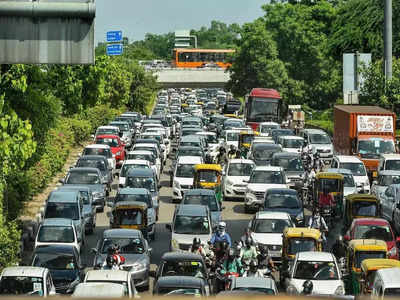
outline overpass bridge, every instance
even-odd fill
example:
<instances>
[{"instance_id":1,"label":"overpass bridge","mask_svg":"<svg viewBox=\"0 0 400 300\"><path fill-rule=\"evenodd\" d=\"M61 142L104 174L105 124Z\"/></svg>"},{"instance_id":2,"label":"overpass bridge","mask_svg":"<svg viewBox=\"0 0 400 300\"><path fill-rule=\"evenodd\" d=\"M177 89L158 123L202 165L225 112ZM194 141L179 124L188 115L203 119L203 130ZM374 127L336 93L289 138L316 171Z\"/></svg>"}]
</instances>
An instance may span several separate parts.
<instances>
[{"instance_id":1,"label":"overpass bridge","mask_svg":"<svg viewBox=\"0 0 400 300\"><path fill-rule=\"evenodd\" d=\"M209 88L213 87L218 88L223 88L230 78L230 74L225 70L221 69L194 69L166 68L162 68L164 69L152 70L153 74L157 76L157 81L162 87L167 88L173 87L174 88Z\"/></svg>"}]
</instances>

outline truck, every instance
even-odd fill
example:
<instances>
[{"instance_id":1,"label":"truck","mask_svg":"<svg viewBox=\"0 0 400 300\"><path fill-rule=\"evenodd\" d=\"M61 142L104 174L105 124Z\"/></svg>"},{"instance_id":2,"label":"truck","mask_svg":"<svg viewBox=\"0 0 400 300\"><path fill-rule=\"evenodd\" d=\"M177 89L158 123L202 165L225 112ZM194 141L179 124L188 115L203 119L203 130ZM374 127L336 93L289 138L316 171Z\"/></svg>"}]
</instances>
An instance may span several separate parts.
<instances>
[{"instance_id":1,"label":"truck","mask_svg":"<svg viewBox=\"0 0 400 300\"><path fill-rule=\"evenodd\" d=\"M334 132L333 141L335 150L337 154L346 155L356 155L362 160L368 172L370 179L377 177L377 171L380 155L386 153L396 153L395 140L395 135L396 115L392 111L376 106L350 105L336 105L334 108Z\"/></svg>"}]
</instances>

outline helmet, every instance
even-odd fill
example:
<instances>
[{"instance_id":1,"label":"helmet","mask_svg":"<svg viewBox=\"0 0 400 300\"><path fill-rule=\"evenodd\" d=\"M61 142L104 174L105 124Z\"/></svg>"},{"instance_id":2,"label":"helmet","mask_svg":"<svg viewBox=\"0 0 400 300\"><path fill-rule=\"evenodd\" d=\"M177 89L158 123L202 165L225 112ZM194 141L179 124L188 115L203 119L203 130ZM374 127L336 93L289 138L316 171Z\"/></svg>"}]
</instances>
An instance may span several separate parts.
<instances>
[{"instance_id":1,"label":"helmet","mask_svg":"<svg viewBox=\"0 0 400 300\"><path fill-rule=\"evenodd\" d=\"M235 149L235 145L231 144L230 147L231 150L234 150Z\"/></svg>"},{"instance_id":2,"label":"helmet","mask_svg":"<svg viewBox=\"0 0 400 300\"><path fill-rule=\"evenodd\" d=\"M246 237L245 242L246 247L249 248L252 244L252 239L250 237Z\"/></svg>"},{"instance_id":3,"label":"helmet","mask_svg":"<svg viewBox=\"0 0 400 300\"><path fill-rule=\"evenodd\" d=\"M225 230L226 228L226 223L222 221L218 223L218 230Z\"/></svg>"},{"instance_id":4,"label":"helmet","mask_svg":"<svg viewBox=\"0 0 400 300\"><path fill-rule=\"evenodd\" d=\"M260 245L258 246L259 248L260 255L261 254L265 256L269 255L268 254L268 250L267 246L263 245Z\"/></svg>"},{"instance_id":5,"label":"helmet","mask_svg":"<svg viewBox=\"0 0 400 300\"><path fill-rule=\"evenodd\" d=\"M106 259L106 263L108 267L112 267L114 263L114 257L112 255L108 255Z\"/></svg>"},{"instance_id":6,"label":"helmet","mask_svg":"<svg viewBox=\"0 0 400 300\"><path fill-rule=\"evenodd\" d=\"M194 249L198 249L200 247L201 243L200 238L196 238L196 236L193 240L193 244L192 248Z\"/></svg>"},{"instance_id":7,"label":"helmet","mask_svg":"<svg viewBox=\"0 0 400 300\"><path fill-rule=\"evenodd\" d=\"M306 280L303 284L303 293L306 294L311 294L313 289L313 284L311 280Z\"/></svg>"}]
</instances>

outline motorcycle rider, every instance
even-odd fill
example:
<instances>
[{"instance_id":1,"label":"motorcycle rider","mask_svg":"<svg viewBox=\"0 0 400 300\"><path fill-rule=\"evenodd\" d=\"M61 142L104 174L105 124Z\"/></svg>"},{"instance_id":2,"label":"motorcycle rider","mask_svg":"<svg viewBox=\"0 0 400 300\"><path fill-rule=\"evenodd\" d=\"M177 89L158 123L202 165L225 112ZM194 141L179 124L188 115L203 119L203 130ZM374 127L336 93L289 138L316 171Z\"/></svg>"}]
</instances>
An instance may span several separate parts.
<instances>
[{"instance_id":1,"label":"motorcycle rider","mask_svg":"<svg viewBox=\"0 0 400 300\"><path fill-rule=\"evenodd\" d=\"M264 276L268 274L272 271L275 270L275 266L273 261L269 254L267 246L263 245L260 245L259 248L259 253L257 257L257 258L259 269L264 275Z\"/></svg>"},{"instance_id":2,"label":"motorcycle rider","mask_svg":"<svg viewBox=\"0 0 400 300\"><path fill-rule=\"evenodd\" d=\"M189 248L189 252L197 254L200 254L204 259L206 256L206 252L201 244L201 242L200 238L196 238L196 236L193 240L192 246Z\"/></svg>"},{"instance_id":3,"label":"motorcycle rider","mask_svg":"<svg viewBox=\"0 0 400 300\"><path fill-rule=\"evenodd\" d=\"M213 246L215 246L215 243L218 242L224 242L228 243L228 246L231 247L232 245L232 241L230 236L226 231L226 223L222 221L220 222L219 222L217 230L212 236L210 241Z\"/></svg>"},{"instance_id":4,"label":"motorcycle rider","mask_svg":"<svg viewBox=\"0 0 400 300\"><path fill-rule=\"evenodd\" d=\"M343 238L340 234L338 237L338 238L333 246L331 251L335 256L338 261L340 260L338 259L345 257L346 255L346 250L347 248L343 240Z\"/></svg>"},{"instance_id":5,"label":"motorcycle rider","mask_svg":"<svg viewBox=\"0 0 400 300\"><path fill-rule=\"evenodd\" d=\"M247 237L245 241L245 246L241 248L239 258L240 256L241 261L246 264L249 265L252 260L257 260L258 253L257 252L256 248L252 243L252 239L249 237Z\"/></svg>"},{"instance_id":6,"label":"motorcycle rider","mask_svg":"<svg viewBox=\"0 0 400 300\"><path fill-rule=\"evenodd\" d=\"M222 269L220 270L220 274L224 275L227 273L238 273L240 277L241 276L243 275L243 268L241 263L239 259L236 258L236 255L234 249L229 249L228 251L228 255L227 257L222 264Z\"/></svg>"},{"instance_id":7,"label":"motorcycle rider","mask_svg":"<svg viewBox=\"0 0 400 300\"><path fill-rule=\"evenodd\" d=\"M322 237L324 243L326 242L326 238L325 233L328 232L328 227L323 217L321 216L318 208L315 208L313 212L313 214L309 219L308 228L313 228L317 229L321 231Z\"/></svg>"},{"instance_id":8,"label":"motorcycle rider","mask_svg":"<svg viewBox=\"0 0 400 300\"><path fill-rule=\"evenodd\" d=\"M253 246L257 245L256 244L251 234L252 234L252 232L250 228L248 227L246 227L244 234L241 236L240 241L241 246L243 247L245 246L245 242L247 238L250 238Z\"/></svg>"},{"instance_id":9,"label":"motorcycle rider","mask_svg":"<svg viewBox=\"0 0 400 300\"><path fill-rule=\"evenodd\" d=\"M222 165L226 163L227 163L226 152L225 148L222 145L219 149L219 151L216 157L216 163Z\"/></svg>"},{"instance_id":10,"label":"motorcycle rider","mask_svg":"<svg viewBox=\"0 0 400 300\"><path fill-rule=\"evenodd\" d=\"M227 154L228 155L228 159L233 159L237 158L236 155L237 153L234 145L230 145L230 149Z\"/></svg>"},{"instance_id":11,"label":"motorcycle rider","mask_svg":"<svg viewBox=\"0 0 400 300\"><path fill-rule=\"evenodd\" d=\"M249 270L244 272L243 277L264 277L264 275L262 271L258 269L258 265L256 260L252 260L250 263L249 268Z\"/></svg>"},{"instance_id":12,"label":"motorcycle rider","mask_svg":"<svg viewBox=\"0 0 400 300\"><path fill-rule=\"evenodd\" d=\"M102 266L102 269L107 270L119 270L120 268L120 267L117 263L113 255L107 255L106 259Z\"/></svg>"}]
</instances>

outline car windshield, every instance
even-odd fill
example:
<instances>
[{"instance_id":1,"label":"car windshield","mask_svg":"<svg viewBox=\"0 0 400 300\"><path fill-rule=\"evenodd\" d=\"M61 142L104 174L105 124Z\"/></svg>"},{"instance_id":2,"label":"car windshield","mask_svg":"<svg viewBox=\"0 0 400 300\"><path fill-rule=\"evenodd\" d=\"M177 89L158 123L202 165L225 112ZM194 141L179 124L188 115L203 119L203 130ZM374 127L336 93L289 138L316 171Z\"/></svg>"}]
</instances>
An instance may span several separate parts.
<instances>
[{"instance_id":1,"label":"car windshield","mask_svg":"<svg viewBox=\"0 0 400 300\"><path fill-rule=\"evenodd\" d=\"M143 254L145 250L142 240L139 238L107 238L103 240L101 248L101 253L104 254L108 253L108 249L115 244L119 246L120 252L122 254Z\"/></svg>"},{"instance_id":2,"label":"car windshield","mask_svg":"<svg viewBox=\"0 0 400 300\"><path fill-rule=\"evenodd\" d=\"M386 225L385 226L369 225L360 225L355 227L354 234L354 239L377 239L386 241L393 241L394 239L390 227Z\"/></svg>"},{"instance_id":3,"label":"car windshield","mask_svg":"<svg viewBox=\"0 0 400 300\"><path fill-rule=\"evenodd\" d=\"M298 279L313 280L337 280L339 279L336 266L334 262L320 261L298 261L296 267L295 273L294 274L294 278Z\"/></svg>"},{"instance_id":4,"label":"car windshield","mask_svg":"<svg viewBox=\"0 0 400 300\"><path fill-rule=\"evenodd\" d=\"M184 289L176 287L163 287L158 290L157 294L162 295L169 296L173 295L186 296L194 296L199 297L201 296L201 292L200 289L192 288L186 288Z\"/></svg>"},{"instance_id":5,"label":"car windshield","mask_svg":"<svg viewBox=\"0 0 400 300\"><path fill-rule=\"evenodd\" d=\"M285 171L304 171L304 169L302 161L300 158L301 157L278 157L280 158L275 157L272 162L273 167L274 166L278 166L282 167Z\"/></svg>"},{"instance_id":6,"label":"car windshield","mask_svg":"<svg viewBox=\"0 0 400 300\"><path fill-rule=\"evenodd\" d=\"M290 238L289 241L289 254L293 254L294 255L298 253L298 252L309 251L315 251L316 249L316 242L314 239L302 238Z\"/></svg>"},{"instance_id":7,"label":"car windshield","mask_svg":"<svg viewBox=\"0 0 400 300\"><path fill-rule=\"evenodd\" d=\"M265 202L265 207L268 208L280 208L295 209L300 208L300 203L298 198L295 194L275 193L269 193Z\"/></svg>"},{"instance_id":8,"label":"car windshield","mask_svg":"<svg viewBox=\"0 0 400 300\"><path fill-rule=\"evenodd\" d=\"M309 134L309 137L311 144L330 144L331 142L330 137L328 135L324 134Z\"/></svg>"},{"instance_id":9,"label":"car windshield","mask_svg":"<svg viewBox=\"0 0 400 300\"><path fill-rule=\"evenodd\" d=\"M156 190L156 184L153 178L151 177L132 177L128 176L126 186L132 188L143 188L147 189L151 192L157 191Z\"/></svg>"},{"instance_id":10,"label":"car windshield","mask_svg":"<svg viewBox=\"0 0 400 300\"><path fill-rule=\"evenodd\" d=\"M184 276L199 277L206 278L206 274L204 274L205 269L201 261L181 261L177 260L179 261L166 261L163 266L162 269L162 275L160 276Z\"/></svg>"},{"instance_id":11,"label":"car windshield","mask_svg":"<svg viewBox=\"0 0 400 300\"><path fill-rule=\"evenodd\" d=\"M134 153L136 154L128 154L127 157L128 160L146 160L150 162L151 164L155 164L155 160L156 160L154 155L150 154L140 154Z\"/></svg>"},{"instance_id":12,"label":"car windshield","mask_svg":"<svg viewBox=\"0 0 400 300\"><path fill-rule=\"evenodd\" d=\"M226 141L238 141L239 139L239 133L237 132L228 132L226 135Z\"/></svg>"},{"instance_id":13,"label":"car windshield","mask_svg":"<svg viewBox=\"0 0 400 300\"><path fill-rule=\"evenodd\" d=\"M360 269L362 261L366 259L381 258L387 258L386 251L385 252L381 251L357 251L355 255L355 267Z\"/></svg>"},{"instance_id":14,"label":"car windshield","mask_svg":"<svg viewBox=\"0 0 400 300\"><path fill-rule=\"evenodd\" d=\"M189 234L193 235L204 234L209 234L210 232L210 225L207 217L193 216L184 216L178 215L175 220L174 228L174 232L178 234Z\"/></svg>"},{"instance_id":15,"label":"car windshield","mask_svg":"<svg viewBox=\"0 0 400 300\"><path fill-rule=\"evenodd\" d=\"M178 149L177 157L186 156L195 156L202 157L202 153L201 149Z\"/></svg>"},{"instance_id":16,"label":"car windshield","mask_svg":"<svg viewBox=\"0 0 400 300\"><path fill-rule=\"evenodd\" d=\"M363 201L359 201L357 202L353 202L352 207L352 215L360 217L360 216L369 217L373 217L377 216L377 204L374 202Z\"/></svg>"},{"instance_id":17,"label":"car windshield","mask_svg":"<svg viewBox=\"0 0 400 300\"><path fill-rule=\"evenodd\" d=\"M96 144L102 144L107 145L111 147L117 147L119 146L118 141L116 138L96 138Z\"/></svg>"},{"instance_id":18,"label":"car windshield","mask_svg":"<svg viewBox=\"0 0 400 300\"><path fill-rule=\"evenodd\" d=\"M261 133L269 133L272 132L270 131L274 129L278 129L281 127L278 124L274 125L275 124L271 124L269 125L262 125L261 128Z\"/></svg>"},{"instance_id":19,"label":"car windshield","mask_svg":"<svg viewBox=\"0 0 400 300\"><path fill-rule=\"evenodd\" d=\"M399 184L400 182L400 175L379 175L378 180L378 185L383 186L388 186L392 184Z\"/></svg>"},{"instance_id":20,"label":"car windshield","mask_svg":"<svg viewBox=\"0 0 400 300\"><path fill-rule=\"evenodd\" d=\"M142 211L134 209L117 209L115 212L115 217L117 224L124 225L142 225L143 221L143 215Z\"/></svg>"},{"instance_id":21,"label":"car windshield","mask_svg":"<svg viewBox=\"0 0 400 300\"><path fill-rule=\"evenodd\" d=\"M217 144L218 142L217 136L215 135L206 135L207 142L210 144Z\"/></svg>"},{"instance_id":22,"label":"car windshield","mask_svg":"<svg viewBox=\"0 0 400 300\"><path fill-rule=\"evenodd\" d=\"M152 203L151 196L148 194L123 194L117 193L116 197L115 198L115 203L123 201L135 201L145 203L147 204L150 209L152 207Z\"/></svg>"},{"instance_id":23,"label":"car windshield","mask_svg":"<svg viewBox=\"0 0 400 300\"><path fill-rule=\"evenodd\" d=\"M99 155L107 157L105 158L111 158L112 156L112 152L111 154L110 149L96 148L85 148L83 152L83 155Z\"/></svg>"},{"instance_id":24,"label":"car windshield","mask_svg":"<svg viewBox=\"0 0 400 300\"><path fill-rule=\"evenodd\" d=\"M43 296L44 287L43 284L43 278L39 277L17 276L2 276L0 283L0 295L22 295L26 294L31 295L36 294L39 296Z\"/></svg>"},{"instance_id":25,"label":"car windshield","mask_svg":"<svg viewBox=\"0 0 400 300\"><path fill-rule=\"evenodd\" d=\"M200 182L211 183L217 183L218 181L218 172L217 172L213 170L202 170L197 173L199 174L198 177L200 178L198 178Z\"/></svg>"},{"instance_id":26,"label":"car windshield","mask_svg":"<svg viewBox=\"0 0 400 300\"><path fill-rule=\"evenodd\" d=\"M269 148L261 147L255 147L253 150L253 155L256 160L267 160L271 159L272 155L277 152L279 152L281 151L278 151L278 147L267 147Z\"/></svg>"},{"instance_id":27,"label":"car windshield","mask_svg":"<svg viewBox=\"0 0 400 300\"><path fill-rule=\"evenodd\" d=\"M185 195L183 202L183 204L190 204L205 205L209 207L211 212L212 211L219 211L219 208L217 203L216 196L213 194L209 195Z\"/></svg>"},{"instance_id":28,"label":"car windshield","mask_svg":"<svg viewBox=\"0 0 400 300\"><path fill-rule=\"evenodd\" d=\"M394 153L396 152L394 143L392 140L374 139L370 139L368 140L359 140L358 145L358 153L359 151L361 157L364 158L379 158L380 154L390 153Z\"/></svg>"},{"instance_id":29,"label":"car windshield","mask_svg":"<svg viewBox=\"0 0 400 300\"><path fill-rule=\"evenodd\" d=\"M248 111L249 113L247 117L248 117L248 121L270 121L267 119L271 118L276 117L279 113L280 108L279 99L256 98L252 98L252 101L250 101L250 107Z\"/></svg>"},{"instance_id":30,"label":"car windshield","mask_svg":"<svg viewBox=\"0 0 400 300\"><path fill-rule=\"evenodd\" d=\"M146 164L124 164L121 169L119 177L126 177L129 170L133 168L145 169L149 169L150 167Z\"/></svg>"},{"instance_id":31,"label":"car windshield","mask_svg":"<svg viewBox=\"0 0 400 300\"><path fill-rule=\"evenodd\" d=\"M238 128L245 127L245 124L240 120L234 120L236 121L231 120L233 121L228 121L224 122L224 129L231 128Z\"/></svg>"},{"instance_id":32,"label":"car windshield","mask_svg":"<svg viewBox=\"0 0 400 300\"><path fill-rule=\"evenodd\" d=\"M285 148L293 148L300 149L303 145L303 140L299 139L283 139L282 143L282 147Z\"/></svg>"},{"instance_id":33,"label":"car windshield","mask_svg":"<svg viewBox=\"0 0 400 300\"><path fill-rule=\"evenodd\" d=\"M201 142L199 141L182 141L179 145L182 147L187 147L185 146L192 147L201 147Z\"/></svg>"},{"instance_id":34,"label":"car windshield","mask_svg":"<svg viewBox=\"0 0 400 300\"><path fill-rule=\"evenodd\" d=\"M363 163L361 162L357 162L355 163L341 163L340 166L341 168L350 170L352 172L353 176L366 176L366 171Z\"/></svg>"},{"instance_id":35,"label":"car windshield","mask_svg":"<svg viewBox=\"0 0 400 300\"><path fill-rule=\"evenodd\" d=\"M157 151L154 147L148 146L142 146L138 145L140 146L136 146L135 145L134 150L141 151L147 151L152 152L155 157L157 155Z\"/></svg>"},{"instance_id":36,"label":"car windshield","mask_svg":"<svg viewBox=\"0 0 400 300\"><path fill-rule=\"evenodd\" d=\"M120 131L129 131L129 127L128 124L114 123L113 125L112 123L109 125L119 127Z\"/></svg>"},{"instance_id":37,"label":"car windshield","mask_svg":"<svg viewBox=\"0 0 400 300\"><path fill-rule=\"evenodd\" d=\"M292 227L292 223L288 220L282 219L255 219L253 222L252 231L256 233L283 233L284 229L287 227Z\"/></svg>"},{"instance_id":38,"label":"car windshield","mask_svg":"<svg viewBox=\"0 0 400 300\"><path fill-rule=\"evenodd\" d=\"M101 182L98 173L95 173L83 171L75 171L73 172L69 172L69 173L65 182L67 184L100 184Z\"/></svg>"},{"instance_id":39,"label":"car windshield","mask_svg":"<svg viewBox=\"0 0 400 300\"><path fill-rule=\"evenodd\" d=\"M250 176L251 173L254 167L254 165L249 163L230 163L229 165L228 172L228 176Z\"/></svg>"},{"instance_id":40,"label":"car windshield","mask_svg":"<svg viewBox=\"0 0 400 300\"><path fill-rule=\"evenodd\" d=\"M278 171L253 171L250 177L250 183L254 183L273 184L285 184L285 181L282 172Z\"/></svg>"},{"instance_id":41,"label":"car windshield","mask_svg":"<svg viewBox=\"0 0 400 300\"><path fill-rule=\"evenodd\" d=\"M344 187L355 187L355 184L353 175L349 174L342 174L344 177Z\"/></svg>"},{"instance_id":42,"label":"car windshield","mask_svg":"<svg viewBox=\"0 0 400 300\"><path fill-rule=\"evenodd\" d=\"M235 288L232 290L239 291L245 291L256 292L260 292L267 295L275 295L275 291L274 290L269 288L253 287L237 287L239 288Z\"/></svg>"},{"instance_id":43,"label":"car windshield","mask_svg":"<svg viewBox=\"0 0 400 300\"><path fill-rule=\"evenodd\" d=\"M65 218L75 220L79 220L79 208L77 203L52 202L49 202L46 207L45 214L45 218Z\"/></svg>"},{"instance_id":44,"label":"car windshield","mask_svg":"<svg viewBox=\"0 0 400 300\"><path fill-rule=\"evenodd\" d=\"M119 131L119 130L111 128L100 128L96 131L96 135L104 135L108 134L113 135L118 135Z\"/></svg>"},{"instance_id":45,"label":"car windshield","mask_svg":"<svg viewBox=\"0 0 400 300\"><path fill-rule=\"evenodd\" d=\"M76 165L76 167L86 167L97 168L101 171L106 171L106 167L105 162L100 160L86 159L79 159Z\"/></svg>"},{"instance_id":46,"label":"car windshield","mask_svg":"<svg viewBox=\"0 0 400 300\"><path fill-rule=\"evenodd\" d=\"M400 169L400 159L395 159L397 160L387 160L385 166L385 170L395 170L399 171Z\"/></svg>"},{"instance_id":47,"label":"car windshield","mask_svg":"<svg viewBox=\"0 0 400 300\"><path fill-rule=\"evenodd\" d=\"M181 178L193 178L194 174L194 165L192 164L178 164L177 167L175 176Z\"/></svg>"},{"instance_id":48,"label":"car windshield","mask_svg":"<svg viewBox=\"0 0 400 300\"><path fill-rule=\"evenodd\" d=\"M71 253L71 255L64 254L42 253L37 253L34 257L32 265L34 266L47 268L52 270L64 270L68 269L71 270L75 270L77 266L76 266L74 257Z\"/></svg>"},{"instance_id":49,"label":"car windshield","mask_svg":"<svg viewBox=\"0 0 400 300\"><path fill-rule=\"evenodd\" d=\"M75 239L74 234L73 227L69 226L41 226L38 233L38 237L37 238L38 242L44 242L49 243L47 242L62 243L73 243Z\"/></svg>"},{"instance_id":50,"label":"car windshield","mask_svg":"<svg viewBox=\"0 0 400 300\"><path fill-rule=\"evenodd\" d=\"M326 191L329 193L335 192L339 191L340 182L338 179L324 178L319 180L318 187L320 191Z\"/></svg>"}]
</instances>

